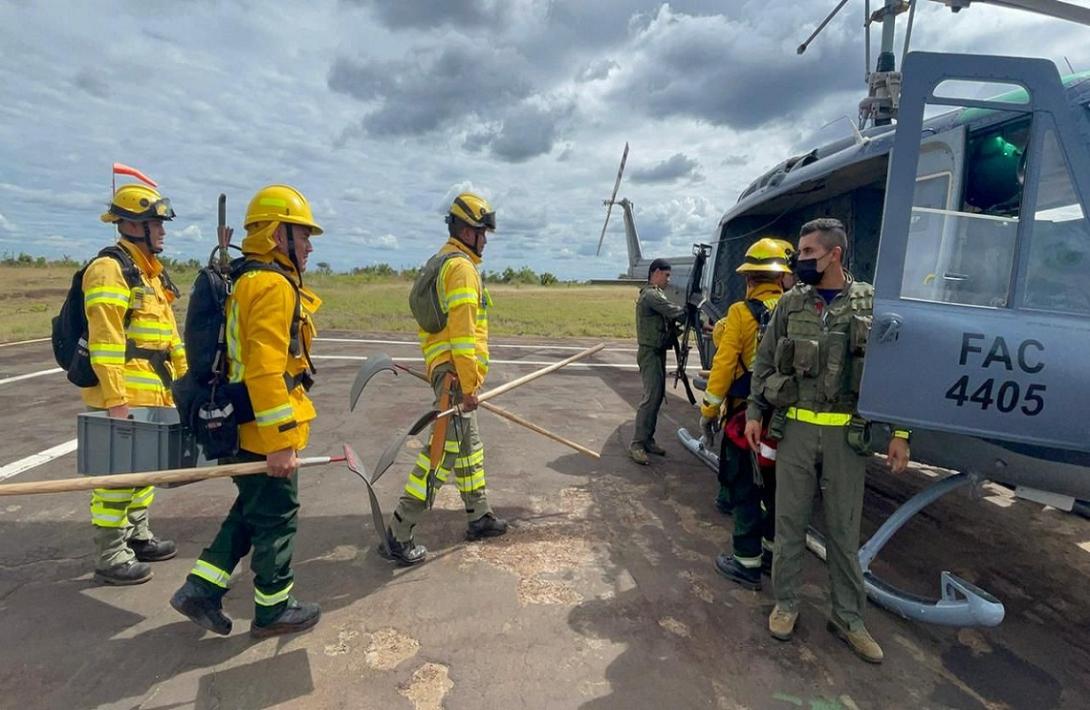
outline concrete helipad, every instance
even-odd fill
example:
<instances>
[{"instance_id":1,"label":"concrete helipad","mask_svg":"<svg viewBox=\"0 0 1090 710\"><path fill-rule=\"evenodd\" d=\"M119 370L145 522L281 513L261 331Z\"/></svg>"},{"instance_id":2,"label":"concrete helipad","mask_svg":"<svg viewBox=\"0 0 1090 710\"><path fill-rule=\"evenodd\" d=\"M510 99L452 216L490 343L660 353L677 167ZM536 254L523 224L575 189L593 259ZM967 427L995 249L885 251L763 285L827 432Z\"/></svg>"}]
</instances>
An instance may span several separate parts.
<instances>
[{"instance_id":1,"label":"concrete helipad","mask_svg":"<svg viewBox=\"0 0 1090 710\"><path fill-rule=\"evenodd\" d=\"M602 453L597 462L484 412L480 414L492 504L513 523L506 538L467 544L459 498L449 486L416 535L432 552L425 566L401 570L378 558L365 489L351 473L332 467L300 474L302 511L296 550L296 595L323 605L321 624L307 634L254 643L247 634L252 611L251 576L245 562L236 572L226 607L236 627L227 639L203 632L169 608L167 601L233 501L234 487L227 479L160 491L151 512L155 534L179 541L179 557L157 565L151 582L131 588L97 587L91 581L92 548L87 493L0 499L0 706L16 708L823 708L1083 708L1090 700L1090 522L986 488L982 499L955 493L924 511L892 541L874 567L893 582L923 594L934 594L940 570L949 569L997 594L1007 605L1007 621L991 630L936 628L905 622L871 606L867 624L887 652L884 666L866 666L824 630L825 570L815 557L807 561L806 601L796 641L782 645L766 634L769 592L744 592L716 575L711 559L729 546L730 520L714 511L714 475L682 450L672 435L679 425L693 426L697 414L672 390L656 436L669 455L639 468L624 453L640 392L633 343L619 341L581 367L571 367L496 399L496 403ZM348 390L361 356L383 351L419 367L419 350L404 336L334 334L318 343L317 420L308 454L334 453L349 441L371 466L387 442L430 406L430 389L406 376L375 378L356 412L347 412ZM79 394L55 371L47 341L0 347L0 473L9 483L75 476L74 437ZM590 341L499 340L493 347L492 387L590 345ZM865 535L932 477L920 469L896 478L874 463L867 488ZM415 452L410 446L377 486L387 515L391 511Z\"/></svg>"}]
</instances>

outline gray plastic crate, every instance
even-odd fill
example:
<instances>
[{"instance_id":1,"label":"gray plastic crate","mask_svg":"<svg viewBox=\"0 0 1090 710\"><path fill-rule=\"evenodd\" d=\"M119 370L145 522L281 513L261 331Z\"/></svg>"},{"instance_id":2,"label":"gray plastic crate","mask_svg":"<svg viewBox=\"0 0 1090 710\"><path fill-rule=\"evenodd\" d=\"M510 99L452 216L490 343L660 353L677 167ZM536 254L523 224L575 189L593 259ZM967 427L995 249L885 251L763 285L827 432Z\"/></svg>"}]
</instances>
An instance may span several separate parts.
<instances>
[{"instance_id":1,"label":"gray plastic crate","mask_svg":"<svg viewBox=\"0 0 1090 710\"><path fill-rule=\"evenodd\" d=\"M185 432L174 408L130 408L131 419L109 418L104 410L78 414L77 433L78 439L77 470L80 474L95 475L163 470L207 465L194 438Z\"/></svg>"}]
</instances>

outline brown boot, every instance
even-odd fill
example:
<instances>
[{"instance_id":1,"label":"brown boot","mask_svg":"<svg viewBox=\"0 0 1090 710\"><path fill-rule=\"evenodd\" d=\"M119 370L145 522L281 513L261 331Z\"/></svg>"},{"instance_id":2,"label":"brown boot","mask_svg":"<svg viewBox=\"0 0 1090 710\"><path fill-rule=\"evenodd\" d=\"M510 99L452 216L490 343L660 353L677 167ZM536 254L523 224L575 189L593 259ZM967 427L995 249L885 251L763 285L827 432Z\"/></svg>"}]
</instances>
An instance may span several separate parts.
<instances>
[{"instance_id":1,"label":"brown boot","mask_svg":"<svg viewBox=\"0 0 1090 710\"><path fill-rule=\"evenodd\" d=\"M798 617L798 612L785 610L778 605L774 607L769 619L769 630L771 635L778 640L783 641L787 641L792 638Z\"/></svg>"},{"instance_id":2,"label":"brown boot","mask_svg":"<svg viewBox=\"0 0 1090 710\"><path fill-rule=\"evenodd\" d=\"M646 450L641 446L636 445L631 447L629 450L629 455L632 460L641 465L648 465L649 462Z\"/></svg>"},{"instance_id":3,"label":"brown boot","mask_svg":"<svg viewBox=\"0 0 1090 710\"><path fill-rule=\"evenodd\" d=\"M845 629L834 621L830 620L827 625L828 630L833 633L845 642L857 656L869 663L880 664L884 658L884 653L882 649L865 628L861 627L857 630L851 631Z\"/></svg>"}]
</instances>

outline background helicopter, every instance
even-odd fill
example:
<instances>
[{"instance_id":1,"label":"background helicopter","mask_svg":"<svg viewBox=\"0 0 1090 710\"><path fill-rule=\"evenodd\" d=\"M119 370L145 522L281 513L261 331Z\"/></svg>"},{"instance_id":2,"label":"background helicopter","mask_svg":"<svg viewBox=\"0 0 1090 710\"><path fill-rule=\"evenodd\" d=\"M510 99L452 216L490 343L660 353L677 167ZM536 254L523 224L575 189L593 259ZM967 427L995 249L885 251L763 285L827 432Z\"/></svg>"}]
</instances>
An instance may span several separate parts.
<instances>
[{"instance_id":1,"label":"background helicopter","mask_svg":"<svg viewBox=\"0 0 1090 710\"><path fill-rule=\"evenodd\" d=\"M874 576L867 568L884 544L919 510L951 490L988 478L1017 489L1020 494L1068 510L1090 497L1090 444L1077 413L1090 394L1082 364L1090 347L1090 296L1082 270L1090 261L1090 112L1090 72L1062 78L1048 60L908 52L917 1L886 0L866 24L882 23L882 45L852 136L787 159L754 181L719 223L711 245L695 245L689 262L673 268L676 286L682 268L689 270L688 285L675 294L690 307L685 339L695 336L703 366L709 367L714 349L706 330L745 289L732 272L751 242L766 235L794 238L804 221L834 215L849 225L849 267L857 277L876 284L875 320L862 387L860 411L874 420L912 425L915 459L964 472L936 482L900 507L859 551L872 600L910 619L960 626L999 624L1005 612L1001 602L985 591L945 571L938 601L900 591ZM1062 2L988 2L1090 25L1090 10ZM625 159L608 205L621 204L629 240L629 276L642 281L647 274L627 199L614 203ZM682 428L677 434L684 445L714 468L717 456ZM900 73L893 50L896 17L909 13ZM971 98L997 83L1008 90L994 99ZM801 47L800 54L848 0L842 1ZM970 0L944 0L954 13L970 5ZM937 116L932 109L944 106L956 109ZM821 553L821 540L814 535L811 546Z\"/></svg>"}]
</instances>

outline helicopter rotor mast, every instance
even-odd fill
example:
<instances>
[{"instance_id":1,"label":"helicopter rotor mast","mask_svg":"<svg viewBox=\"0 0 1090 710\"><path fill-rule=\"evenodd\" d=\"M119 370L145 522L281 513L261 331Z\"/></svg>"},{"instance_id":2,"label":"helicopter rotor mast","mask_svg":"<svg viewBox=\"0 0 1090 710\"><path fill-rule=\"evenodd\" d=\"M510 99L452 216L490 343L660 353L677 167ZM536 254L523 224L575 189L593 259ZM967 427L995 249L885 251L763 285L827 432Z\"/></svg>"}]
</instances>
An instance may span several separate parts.
<instances>
[{"instance_id":1,"label":"helicopter rotor mast","mask_svg":"<svg viewBox=\"0 0 1090 710\"><path fill-rule=\"evenodd\" d=\"M896 119L902 78L896 67L894 48L896 17L907 11L909 16L901 62L909 48L918 0L884 0L881 8L869 14L870 0L866 0L867 16L864 24L866 31L868 96L860 102L859 128L864 129L869 121L873 125L887 125ZM1024 11L1090 26L1090 9L1060 0L931 0L943 4L956 13L977 3ZM869 67L870 46L869 35L870 25L875 22L882 22L882 45L874 72ZM841 0L806 40L795 50L801 55L848 2Z\"/></svg>"}]
</instances>

